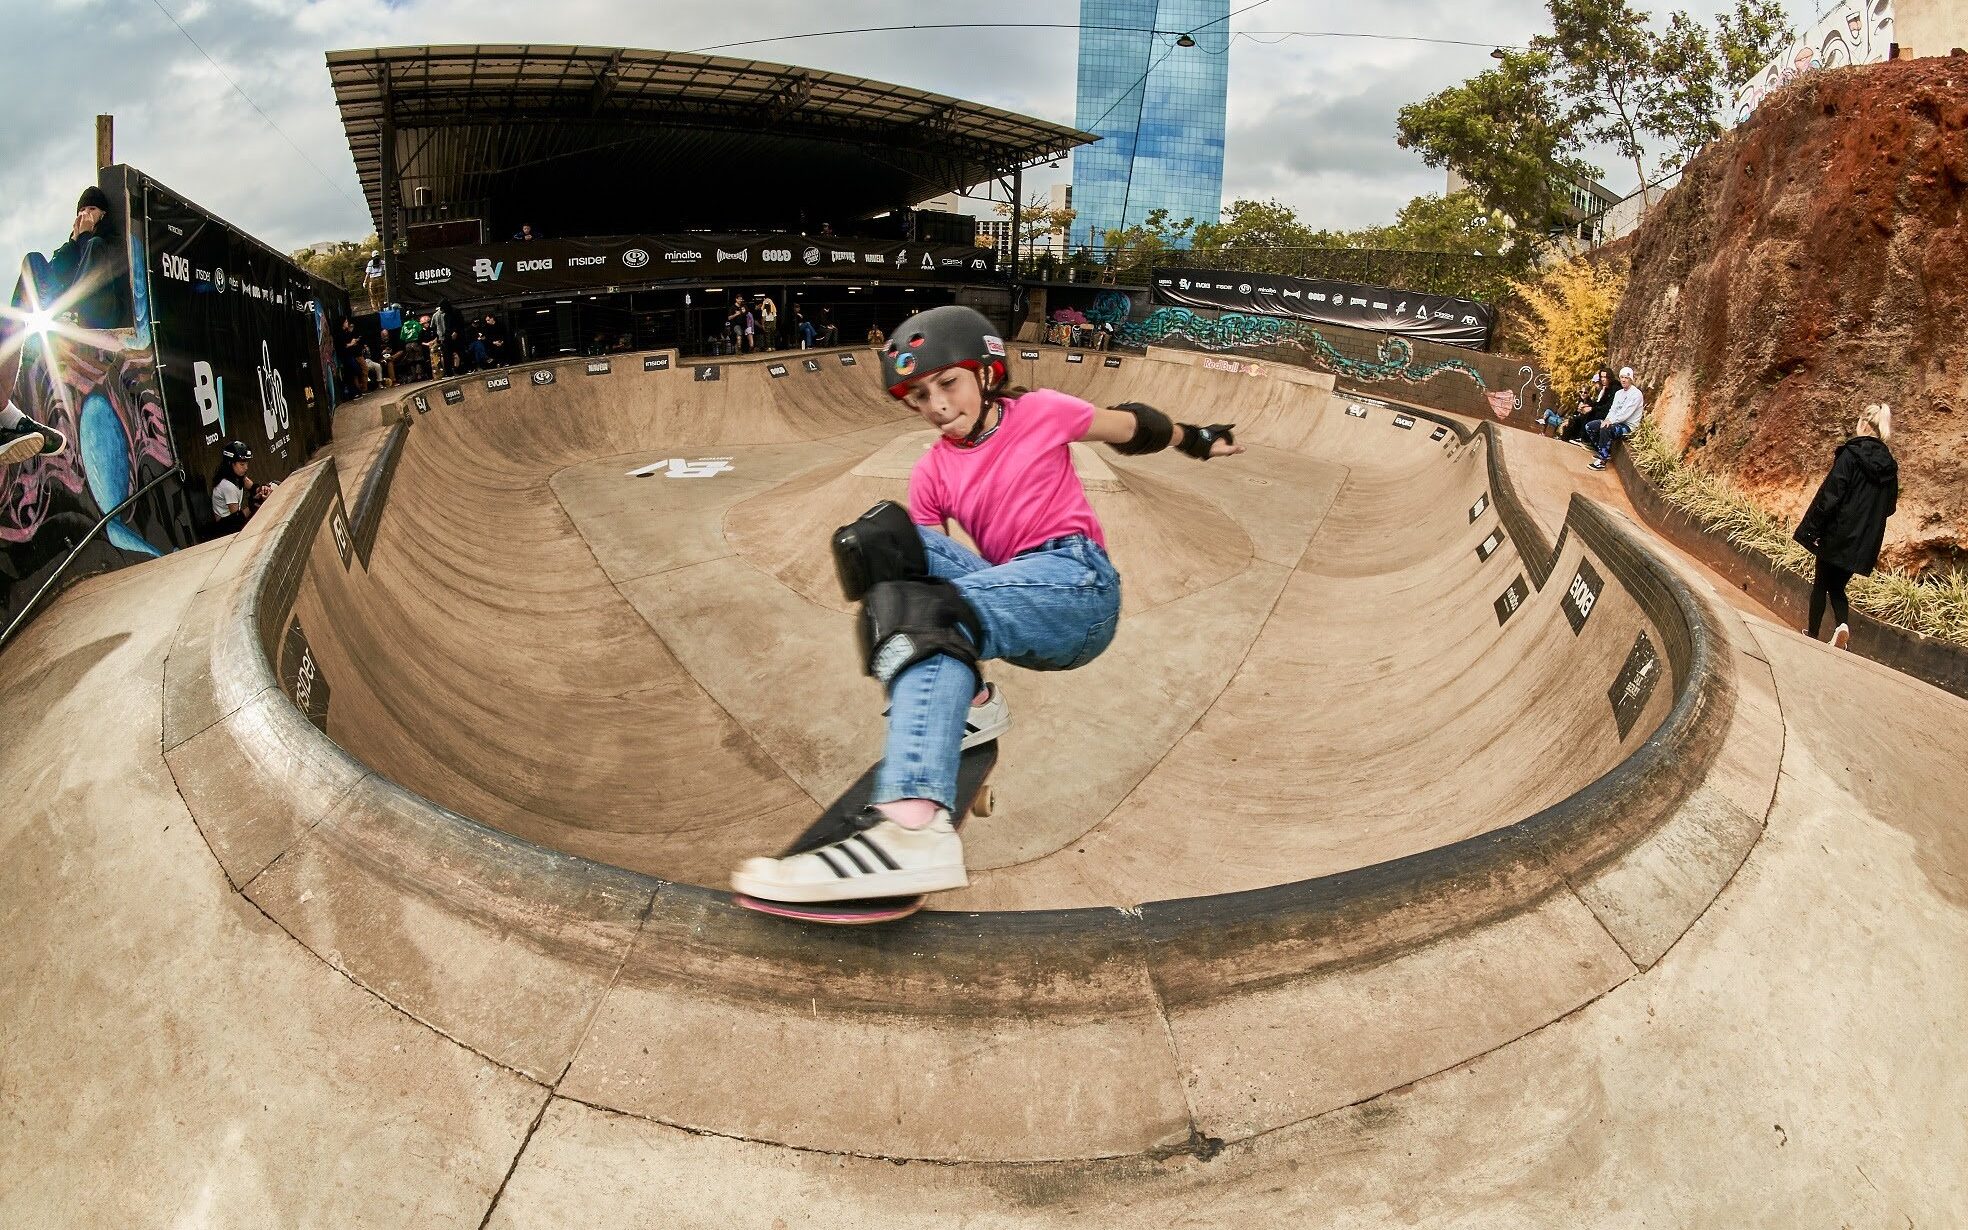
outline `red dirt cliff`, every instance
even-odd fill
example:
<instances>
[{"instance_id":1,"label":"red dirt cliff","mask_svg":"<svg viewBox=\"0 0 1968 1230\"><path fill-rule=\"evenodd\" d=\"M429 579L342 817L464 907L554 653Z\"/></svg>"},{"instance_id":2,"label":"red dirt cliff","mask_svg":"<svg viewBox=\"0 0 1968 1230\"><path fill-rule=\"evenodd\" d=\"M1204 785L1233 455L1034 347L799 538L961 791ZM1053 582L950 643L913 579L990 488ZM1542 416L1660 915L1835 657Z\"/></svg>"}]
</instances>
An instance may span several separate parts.
<instances>
[{"instance_id":1,"label":"red dirt cliff","mask_svg":"<svg viewBox=\"0 0 1968 1230\"><path fill-rule=\"evenodd\" d=\"M1631 278L1610 330L1613 360L1635 366L1659 424L1691 464L1729 479L1767 508L1796 519L1865 403L1886 400L1896 412L1893 450L1901 465L1901 503L1887 533L1886 563L1916 570L1968 561L1968 231L1964 231L1964 188L1968 188L1968 57L1954 56L1817 71L1767 99L1747 122L1707 147L1633 237Z\"/></svg>"}]
</instances>

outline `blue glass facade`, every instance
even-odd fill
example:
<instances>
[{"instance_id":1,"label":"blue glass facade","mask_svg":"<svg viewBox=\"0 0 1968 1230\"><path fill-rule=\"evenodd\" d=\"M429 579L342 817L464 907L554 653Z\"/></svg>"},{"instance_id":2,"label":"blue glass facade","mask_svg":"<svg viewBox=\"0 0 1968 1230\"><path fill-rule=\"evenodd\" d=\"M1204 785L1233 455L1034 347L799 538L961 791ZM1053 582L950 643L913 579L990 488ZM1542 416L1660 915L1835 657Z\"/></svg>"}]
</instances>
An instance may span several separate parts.
<instances>
[{"instance_id":1,"label":"blue glass facade","mask_svg":"<svg viewBox=\"0 0 1968 1230\"><path fill-rule=\"evenodd\" d=\"M1216 221L1220 215L1229 45L1228 0L1081 0L1075 125L1103 139L1074 153L1072 245L1103 245L1105 231L1139 223L1154 209L1167 209L1172 224L1192 216L1198 223ZM1176 36L1192 32L1196 46L1180 47Z\"/></svg>"}]
</instances>

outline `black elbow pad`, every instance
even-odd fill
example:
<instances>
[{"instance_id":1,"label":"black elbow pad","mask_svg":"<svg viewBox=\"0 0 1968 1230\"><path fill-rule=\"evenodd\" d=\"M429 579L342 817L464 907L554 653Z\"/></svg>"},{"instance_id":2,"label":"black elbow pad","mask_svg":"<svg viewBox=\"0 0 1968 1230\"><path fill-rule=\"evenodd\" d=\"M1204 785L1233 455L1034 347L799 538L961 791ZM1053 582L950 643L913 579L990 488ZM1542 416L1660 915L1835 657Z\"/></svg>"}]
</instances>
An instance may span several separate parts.
<instances>
[{"instance_id":1,"label":"black elbow pad","mask_svg":"<svg viewBox=\"0 0 1968 1230\"><path fill-rule=\"evenodd\" d=\"M1134 414L1136 425L1132 437L1125 443L1109 445L1123 455L1139 455L1157 452L1167 448L1173 436L1173 422L1158 409L1143 403L1130 402L1118 405L1112 408Z\"/></svg>"}]
</instances>

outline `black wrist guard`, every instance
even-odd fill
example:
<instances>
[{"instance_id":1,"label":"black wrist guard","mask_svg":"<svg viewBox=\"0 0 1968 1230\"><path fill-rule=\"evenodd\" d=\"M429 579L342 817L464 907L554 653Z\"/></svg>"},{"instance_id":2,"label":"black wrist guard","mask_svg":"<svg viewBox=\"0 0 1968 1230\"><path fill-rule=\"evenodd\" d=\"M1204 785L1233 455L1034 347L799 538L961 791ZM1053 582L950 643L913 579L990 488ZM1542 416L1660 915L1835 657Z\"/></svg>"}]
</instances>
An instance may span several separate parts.
<instances>
[{"instance_id":1,"label":"black wrist guard","mask_svg":"<svg viewBox=\"0 0 1968 1230\"><path fill-rule=\"evenodd\" d=\"M1218 439L1234 444L1233 424L1214 424L1204 427L1182 422L1183 440L1177 447L1179 451L1193 458L1206 461L1210 459L1212 445Z\"/></svg>"},{"instance_id":2,"label":"black wrist guard","mask_svg":"<svg viewBox=\"0 0 1968 1230\"><path fill-rule=\"evenodd\" d=\"M1125 443L1109 445L1123 455L1141 455L1157 452L1167 448L1173 436L1173 424L1167 416L1155 408L1142 403L1130 402L1111 407L1116 410L1129 412L1135 416L1136 424L1133 436Z\"/></svg>"}]
</instances>

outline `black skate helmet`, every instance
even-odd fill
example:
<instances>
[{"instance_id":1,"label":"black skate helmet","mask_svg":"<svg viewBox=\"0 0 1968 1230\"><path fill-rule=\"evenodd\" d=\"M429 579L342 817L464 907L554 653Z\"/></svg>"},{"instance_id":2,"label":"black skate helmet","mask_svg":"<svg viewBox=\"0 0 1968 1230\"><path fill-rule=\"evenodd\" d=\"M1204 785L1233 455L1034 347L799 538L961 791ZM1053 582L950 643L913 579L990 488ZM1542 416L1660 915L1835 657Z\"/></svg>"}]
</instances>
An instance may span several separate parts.
<instances>
[{"instance_id":1,"label":"black skate helmet","mask_svg":"<svg viewBox=\"0 0 1968 1230\"><path fill-rule=\"evenodd\" d=\"M226 444L222 450L222 459L228 464L241 461L250 461L253 456L252 451L243 441L233 440Z\"/></svg>"},{"instance_id":2,"label":"black skate helmet","mask_svg":"<svg viewBox=\"0 0 1968 1230\"><path fill-rule=\"evenodd\" d=\"M1004 341L990 321L974 308L954 304L939 306L910 317L897 327L881 351L883 387L896 399L901 399L909 381L950 366L963 366L983 374L987 389L1004 385L1009 374Z\"/></svg>"}]
</instances>

